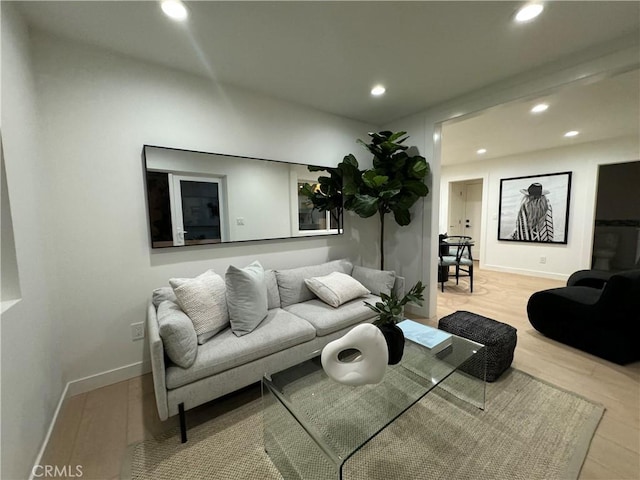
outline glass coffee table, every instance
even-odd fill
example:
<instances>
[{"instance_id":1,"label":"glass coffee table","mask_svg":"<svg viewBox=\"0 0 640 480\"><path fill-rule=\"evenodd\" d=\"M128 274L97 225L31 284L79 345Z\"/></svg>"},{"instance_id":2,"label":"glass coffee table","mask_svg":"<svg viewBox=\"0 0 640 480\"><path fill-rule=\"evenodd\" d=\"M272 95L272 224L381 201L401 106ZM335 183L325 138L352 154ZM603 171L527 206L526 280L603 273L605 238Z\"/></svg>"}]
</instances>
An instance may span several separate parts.
<instances>
[{"instance_id":1,"label":"glass coffee table","mask_svg":"<svg viewBox=\"0 0 640 480\"><path fill-rule=\"evenodd\" d=\"M292 479L341 479L345 462L364 445L414 404L436 388L442 388L479 408L484 410L486 359L485 346L461 337L452 336L452 345L437 353L406 339L404 354L400 364L387 367L384 379L377 385L351 386L335 382L324 373L318 351L308 360L278 373L264 376L262 383L262 390L264 421L264 443L266 452L285 480Z\"/></svg>"}]
</instances>

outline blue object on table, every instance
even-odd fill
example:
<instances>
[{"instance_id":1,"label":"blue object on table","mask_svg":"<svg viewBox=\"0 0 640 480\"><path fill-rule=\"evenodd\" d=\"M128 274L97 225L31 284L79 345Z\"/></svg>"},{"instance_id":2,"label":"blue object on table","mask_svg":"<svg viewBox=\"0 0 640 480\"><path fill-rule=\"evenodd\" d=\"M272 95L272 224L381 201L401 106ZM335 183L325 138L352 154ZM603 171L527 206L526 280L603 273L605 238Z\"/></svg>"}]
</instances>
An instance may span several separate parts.
<instances>
[{"instance_id":1,"label":"blue object on table","mask_svg":"<svg viewBox=\"0 0 640 480\"><path fill-rule=\"evenodd\" d=\"M448 333L429 326L427 326L411 320L403 320L396 325L403 331L405 338L422 345L432 350L435 354L452 344L452 335Z\"/></svg>"}]
</instances>

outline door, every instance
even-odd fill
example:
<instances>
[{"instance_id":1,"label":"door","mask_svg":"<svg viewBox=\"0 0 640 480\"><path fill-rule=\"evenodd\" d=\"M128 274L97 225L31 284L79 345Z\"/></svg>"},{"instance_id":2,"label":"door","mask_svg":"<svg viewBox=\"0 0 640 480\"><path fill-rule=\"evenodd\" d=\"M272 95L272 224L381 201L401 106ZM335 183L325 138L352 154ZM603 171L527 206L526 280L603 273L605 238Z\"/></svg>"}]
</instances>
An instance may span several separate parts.
<instances>
[{"instance_id":1,"label":"door","mask_svg":"<svg viewBox=\"0 0 640 480\"><path fill-rule=\"evenodd\" d=\"M482 191L483 187L482 183L468 183L465 185L464 222L464 230L463 234L472 237L476 243L472 249L472 254L474 259L479 259L480 245L481 238L480 235L482 204Z\"/></svg>"},{"instance_id":2,"label":"door","mask_svg":"<svg viewBox=\"0 0 640 480\"><path fill-rule=\"evenodd\" d=\"M177 175L172 175L172 199L171 206L173 221L173 241L175 246L217 243L224 241L224 216L222 182L219 178L189 177Z\"/></svg>"},{"instance_id":3,"label":"door","mask_svg":"<svg viewBox=\"0 0 640 480\"><path fill-rule=\"evenodd\" d=\"M467 235L464 231L463 222L463 218L465 214L465 198L464 183L460 182L451 182L449 185L449 219L447 231L442 233L446 233L450 236L463 235Z\"/></svg>"}]
</instances>

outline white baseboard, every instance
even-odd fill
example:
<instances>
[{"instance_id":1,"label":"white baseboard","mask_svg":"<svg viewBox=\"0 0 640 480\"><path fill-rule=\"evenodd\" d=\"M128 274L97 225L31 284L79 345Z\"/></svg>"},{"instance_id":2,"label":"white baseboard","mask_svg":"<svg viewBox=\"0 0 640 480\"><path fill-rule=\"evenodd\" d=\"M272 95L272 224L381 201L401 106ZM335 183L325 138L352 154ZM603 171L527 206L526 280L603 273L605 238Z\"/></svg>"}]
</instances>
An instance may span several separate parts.
<instances>
[{"instance_id":1,"label":"white baseboard","mask_svg":"<svg viewBox=\"0 0 640 480\"><path fill-rule=\"evenodd\" d=\"M35 467L39 465L50 440L54 428L64 402L69 397L133 378L143 375L151 371L151 361L139 362L103 372L68 382L62 392L55 410L45 437L29 475L29 480L33 480Z\"/></svg>"},{"instance_id":2,"label":"white baseboard","mask_svg":"<svg viewBox=\"0 0 640 480\"><path fill-rule=\"evenodd\" d=\"M151 364L149 360L146 362L138 362L75 380L71 381L67 384L67 397L90 391L102 387L130 379L147 373L151 371Z\"/></svg>"},{"instance_id":3,"label":"white baseboard","mask_svg":"<svg viewBox=\"0 0 640 480\"><path fill-rule=\"evenodd\" d=\"M61 409L64 401L67 397L67 393L69 385L69 383L67 383L60 397L48 429L40 449L35 460L34 464L29 473L29 480L34 480L34 471L36 470L36 466L40 465L41 460L45 450L48 444Z\"/></svg>"},{"instance_id":4,"label":"white baseboard","mask_svg":"<svg viewBox=\"0 0 640 480\"><path fill-rule=\"evenodd\" d=\"M569 278L569 274L563 274L533 270L523 269L508 267L493 265L483 264L481 267L482 269L508 273L552 279L565 281Z\"/></svg>"}]
</instances>

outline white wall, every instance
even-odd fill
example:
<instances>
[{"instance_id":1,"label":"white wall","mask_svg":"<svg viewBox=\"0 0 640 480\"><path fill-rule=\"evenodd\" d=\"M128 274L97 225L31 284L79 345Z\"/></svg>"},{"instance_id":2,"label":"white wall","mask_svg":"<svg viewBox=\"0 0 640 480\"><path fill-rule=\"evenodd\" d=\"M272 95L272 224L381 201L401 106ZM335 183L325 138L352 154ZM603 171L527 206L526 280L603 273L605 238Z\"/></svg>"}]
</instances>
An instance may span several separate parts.
<instances>
[{"instance_id":1,"label":"white wall","mask_svg":"<svg viewBox=\"0 0 640 480\"><path fill-rule=\"evenodd\" d=\"M362 138L370 126L273 100L234 88L217 86L207 80L139 62L36 32L33 42L43 133L43 149L48 153L46 174L53 191L47 207L55 219L51 237L56 239L56 293L65 334L62 361L65 382L143 361L143 342L130 341L130 323L145 320L145 305L152 289L166 284L169 277L197 275L209 267L223 274L230 262L241 267L258 258L265 267L292 267L344 256L360 261L356 232L337 237L248 243L151 251L149 244L141 149L146 144L332 166L354 147L356 138Z\"/></svg>"},{"instance_id":2,"label":"white wall","mask_svg":"<svg viewBox=\"0 0 640 480\"><path fill-rule=\"evenodd\" d=\"M2 313L0 321L1 343L1 431L2 467L0 475L3 479L26 478L35 460L63 388L58 342L61 337L60 326L50 285L51 275L47 264L53 239L51 233L52 206L47 176L43 174L45 167L38 139L37 112L34 91L34 80L29 50L28 32L23 22L10 4L2 1L2 109L1 116L6 176L13 219L13 229L20 280L21 300Z\"/></svg>"},{"instance_id":3,"label":"white wall","mask_svg":"<svg viewBox=\"0 0 640 480\"><path fill-rule=\"evenodd\" d=\"M538 151L526 154L442 167L440 209L440 231L445 232L447 228L448 196L448 184L452 182L481 177L485 179L483 219L481 236L482 242L481 267L494 270L564 279L577 270L591 267L591 246L593 235L598 168L599 164L629 162L639 158L639 138L616 139L602 142L584 143L574 146ZM556 244L552 245L497 241L497 235L500 180L507 178L561 172L572 171L569 219L568 244L564 245ZM540 257L546 257L546 264L540 264Z\"/></svg>"}]
</instances>

